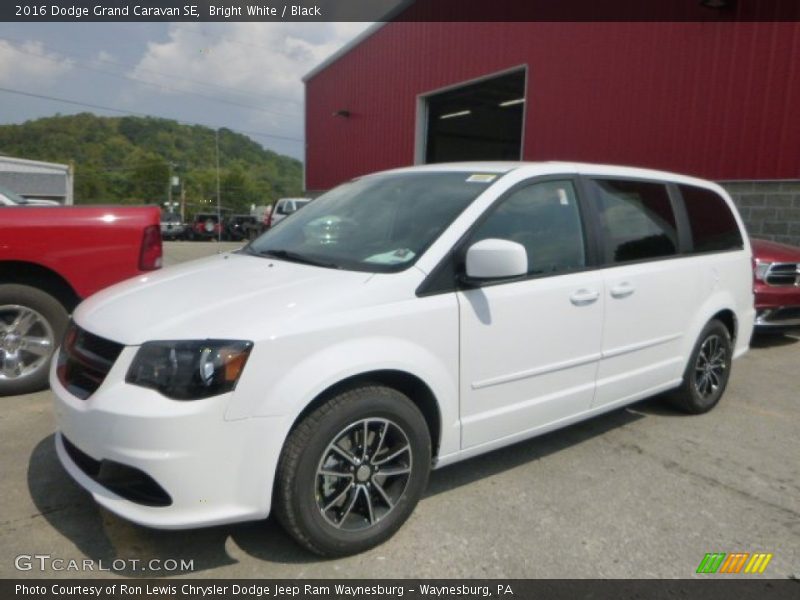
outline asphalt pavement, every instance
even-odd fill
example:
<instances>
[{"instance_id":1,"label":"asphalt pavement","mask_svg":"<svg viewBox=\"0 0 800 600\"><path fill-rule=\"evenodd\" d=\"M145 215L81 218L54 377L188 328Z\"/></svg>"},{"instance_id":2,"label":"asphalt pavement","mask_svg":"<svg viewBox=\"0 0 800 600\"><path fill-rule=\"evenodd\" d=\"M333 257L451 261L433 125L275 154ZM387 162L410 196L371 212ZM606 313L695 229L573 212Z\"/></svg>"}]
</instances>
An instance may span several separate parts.
<instances>
[{"instance_id":1,"label":"asphalt pavement","mask_svg":"<svg viewBox=\"0 0 800 600\"><path fill-rule=\"evenodd\" d=\"M720 405L706 416L684 416L654 398L610 414L434 472L427 492L409 521L389 542L362 555L325 561L300 549L273 520L189 531L156 531L133 525L98 507L63 471L55 455L50 391L1 399L0 419L0 577L132 577L297 578L489 577L506 578L691 578L707 552L766 552L774 555L762 577L800 578L800 387L800 337L774 336L756 340L751 351L735 363L729 387ZM206 242L166 242L166 265L234 248L242 244ZM192 561L193 570L170 570L174 561ZM94 572L70 569L86 560Z\"/></svg>"}]
</instances>

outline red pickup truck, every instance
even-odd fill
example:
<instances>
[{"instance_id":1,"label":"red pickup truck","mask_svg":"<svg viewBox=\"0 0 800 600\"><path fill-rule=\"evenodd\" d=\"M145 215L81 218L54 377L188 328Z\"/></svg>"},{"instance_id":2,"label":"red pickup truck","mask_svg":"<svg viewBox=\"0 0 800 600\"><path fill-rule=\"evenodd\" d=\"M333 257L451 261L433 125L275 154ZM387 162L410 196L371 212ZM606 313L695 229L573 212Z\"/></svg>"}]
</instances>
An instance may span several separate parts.
<instances>
[{"instance_id":1,"label":"red pickup truck","mask_svg":"<svg viewBox=\"0 0 800 600\"><path fill-rule=\"evenodd\" d=\"M5 206L0 209L0 395L24 393L46 388L49 366L55 348L60 342L71 312L82 299L109 285L161 267L162 247L160 232L160 212L158 207L85 206L81 207L19 207Z\"/></svg>"}]
</instances>

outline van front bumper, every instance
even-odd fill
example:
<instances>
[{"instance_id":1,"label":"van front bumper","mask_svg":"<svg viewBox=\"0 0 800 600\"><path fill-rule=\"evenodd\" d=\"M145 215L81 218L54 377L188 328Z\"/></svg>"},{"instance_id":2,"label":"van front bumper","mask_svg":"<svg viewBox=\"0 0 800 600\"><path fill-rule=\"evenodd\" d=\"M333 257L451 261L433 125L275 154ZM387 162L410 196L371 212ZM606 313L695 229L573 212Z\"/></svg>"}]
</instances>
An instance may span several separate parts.
<instances>
[{"instance_id":1,"label":"van front bumper","mask_svg":"<svg viewBox=\"0 0 800 600\"><path fill-rule=\"evenodd\" d=\"M97 503L127 520L154 528L179 529L266 518L269 514L273 479L281 447L283 423L281 418L250 418L226 421L225 413L231 394L195 401L177 401L166 398L154 391L127 384L114 372L125 369L118 363L125 363L126 348L102 385L86 401L76 397L62 386L55 374L55 359L50 379L57 425L56 450L61 463L74 480L92 494Z\"/></svg>"},{"instance_id":2,"label":"van front bumper","mask_svg":"<svg viewBox=\"0 0 800 600\"><path fill-rule=\"evenodd\" d=\"M772 330L787 330L800 328L800 305L795 306L782 306L758 309L755 324L756 329L761 331Z\"/></svg>"},{"instance_id":3,"label":"van front bumper","mask_svg":"<svg viewBox=\"0 0 800 600\"><path fill-rule=\"evenodd\" d=\"M755 303L756 313L755 327L757 331L776 331L800 328L800 287L794 286L775 286L756 281L755 290Z\"/></svg>"}]
</instances>

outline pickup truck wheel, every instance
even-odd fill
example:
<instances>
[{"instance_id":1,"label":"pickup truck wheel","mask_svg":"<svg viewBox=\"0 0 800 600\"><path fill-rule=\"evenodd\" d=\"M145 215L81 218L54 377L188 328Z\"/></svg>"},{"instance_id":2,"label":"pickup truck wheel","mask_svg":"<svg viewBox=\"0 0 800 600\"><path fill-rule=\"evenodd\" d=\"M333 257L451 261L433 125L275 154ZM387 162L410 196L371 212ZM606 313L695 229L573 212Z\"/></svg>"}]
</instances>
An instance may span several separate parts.
<instances>
[{"instance_id":1,"label":"pickup truck wheel","mask_svg":"<svg viewBox=\"0 0 800 600\"><path fill-rule=\"evenodd\" d=\"M47 388L49 368L55 348L60 341L68 323L68 315L63 305L52 296L37 288L14 284L2 284L0 288L0 395L23 394Z\"/></svg>"},{"instance_id":2,"label":"pickup truck wheel","mask_svg":"<svg viewBox=\"0 0 800 600\"><path fill-rule=\"evenodd\" d=\"M364 551L381 543L393 535L411 514L427 484L431 460L431 441L426 422L419 410L403 393L381 386L363 386L341 393L308 415L289 435L280 459L276 481L275 510L278 520L298 542L315 553L325 556L344 556Z\"/></svg>"},{"instance_id":3,"label":"pickup truck wheel","mask_svg":"<svg viewBox=\"0 0 800 600\"><path fill-rule=\"evenodd\" d=\"M682 411L692 414L700 414L710 411L718 403L724 392L730 376L732 361L732 341L727 327L718 320L712 320L705 326L696 344L686 368L681 386L669 396L673 404Z\"/></svg>"}]
</instances>

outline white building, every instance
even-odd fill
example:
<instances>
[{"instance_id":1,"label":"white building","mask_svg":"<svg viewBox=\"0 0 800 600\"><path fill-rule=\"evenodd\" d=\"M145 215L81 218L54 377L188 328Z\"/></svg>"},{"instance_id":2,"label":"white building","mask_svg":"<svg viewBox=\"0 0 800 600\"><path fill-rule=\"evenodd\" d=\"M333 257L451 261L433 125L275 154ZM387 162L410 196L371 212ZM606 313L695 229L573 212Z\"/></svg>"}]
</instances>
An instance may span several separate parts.
<instances>
[{"instance_id":1,"label":"white building","mask_svg":"<svg viewBox=\"0 0 800 600\"><path fill-rule=\"evenodd\" d=\"M16 158L0 154L0 185L9 189L26 198L35 198L53 200L69 205L73 204L73 173L70 165Z\"/></svg>"}]
</instances>

